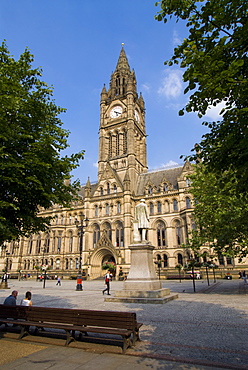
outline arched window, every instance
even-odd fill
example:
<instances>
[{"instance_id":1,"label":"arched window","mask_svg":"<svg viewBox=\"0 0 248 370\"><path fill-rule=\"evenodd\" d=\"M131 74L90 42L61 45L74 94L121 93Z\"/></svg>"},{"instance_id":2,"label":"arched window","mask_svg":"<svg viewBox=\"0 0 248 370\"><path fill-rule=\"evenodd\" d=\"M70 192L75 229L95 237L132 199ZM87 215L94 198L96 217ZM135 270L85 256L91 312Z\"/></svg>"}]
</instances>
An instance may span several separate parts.
<instances>
[{"instance_id":1,"label":"arched window","mask_svg":"<svg viewBox=\"0 0 248 370\"><path fill-rule=\"evenodd\" d=\"M69 224L72 224L72 216L70 214L69 219Z\"/></svg>"},{"instance_id":2,"label":"arched window","mask_svg":"<svg viewBox=\"0 0 248 370\"><path fill-rule=\"evenodd\" d=\"M153 192L152 186L149 186L148 189L148 193L150 196Z\"/></svg>"},{"instance_id":3,"label":"arched window","mask_svg":"<svg viewBox=\"0 0 248 370\"><path fill-rule=\"evenodd\" d=\"M191 208L191 199L188 197L186 197L186 206L187 210L189 208Z\"/></svg>"},{"instance_id":4,"label":"arched window","mask_svg":"<svg viewBox=\"0 0 248 370\"><path fill-rule=\"evenodd\" d=\"M65 263L65 269L68 270L69 268L69 262L68 258L66 258Z\"/></svg>"},{"instance_id":5,"label":"arched window","mask_svg":"<svg viewBox=\"0 0 248 370\"><path fill-rule=\"evenodd\" d=\"M95 205L95 217L98 217L99 213L99 210L98 205Z\"/></svg>"},{"instance_id":6,"label":"arched window","mask_svg":"<svg viewBox=\"0 0 248 370\"><path fill-rule=\"evenodd\" d=\"M169 204L169 203L166 199L165 203L165 207L164 205L165 209L164 209L166 213L168 213L170 209Z\"/></svg>"},{"instance_id":7,"label":"arched window","mask_svg":"<svg viewBox=\"0 0 248 370\"><path fill-rule=\"evenodd\" d=\"M32 250L33 242L32 235L29 239L28 252L30 254L32 254Z\"/></svg>"},{"instance_id":8,"label":"arched window","mask_svg":"<svg viewBox=\"0 0 248 370\"><path fill-rule=\"evenodd\" d=\"M69 233L69 253L72 253L73 249L73 234L71 230Z\"/></svg>"},{"instance_id":9,"label":"arched window","mask_svg":"<svg viewBox=\"0 0 248 370\"><path fill-rule=\"evenodd\" d=\"M79 267L79 262L78 258L76 258L75 263L75 268L78 269Z\"/></svg>"},{"instance_id":10,"label":"arched window","mask_svg":"<svg viewBox=\"0 0 248 370\"><path fill-rule=\"evenodd\" d=\"M107 183L107 194L110 194L110 185L111 184Z\"/></svg>"},{"instance_id":11,"label":"arched window","mask_svg":"<svg viewBox=\"0 0 248 370\"><path fill-rule=\"evenodd\" d=\"M117 202L117 214L120 214L121 212L121 203L119 202Z\"/></svg>"},{"instance_id":12,"label":"arched window","mask_svg":"<svg viewBox=\"0 0 248 370\"><path fill-rule=\"evenodd\" d=\"M109 204L107 203L105 207L106 211L106 215L109 215Z\"/></svg>"},{"instance_id":13,"label":"arched window","mask_svg":"<svg viewBox=\"0 0 248 370\"><path fill-rule=\"evenodd\" d=\"M124 231L123 224L119 221L116 226L116 247L123 247L124 245Z\"/></svg>"},{"instance_id":14,"label":"arched window","mask_svg":"<svg viewBox=\"0 0 248 370\"><path fill-rule=\"evenodd\" d=\"M40 254L41 246L41 237L39 234L36 241L36 254Z\"/></svg>"},{"instance_id":15,"label":"arched window","mask_svg":"<svg viewBox=\"0 0 248 370\"><path fill-rule=\"evenodd\" d=\"M168 191L168 185L169 184L165 183L163 185L163 191L166 192Z\"/></svg>"},{"instance_id":16,"label":"arched window","mask_svg":"<svg viewBox=\"0 0 248 370\"><path fill-rule=\"evenodd\" d=\"M150 215L154 214L154 207L153 203L150 203L149 207L150 209Z\"/></svg>"},{"instance_id":17,"label":"arched window","mask_svg":"<svg viewBox=\"0 0 248 370\"><path fill-rule=\"evenodd\" d=\"M178 203L176 199L174 199L173 202L173 209L174 211L178 211Z\"/></svg>"},{"instance_id":18,"label":"arched window","mask_svg":"<svg viewBox=\"0 0 248 370\"><path fill-rule=\"evenodd\" d=\"M177 258L177 263L182 265L183 267L183 257L181 253L178 253Z\"/></svg>"},{"instance_id":19,"label":"arched window","mask_svg":"<svg viewBox=\"0 0 248 370\"><path fill-rule=\"evenodd\" d=\"M163 266L164 268L168 267L168 257L165 253L163 256Z\"/></svg>"},{"instance_id":20,"label":"arched window","mask_svg":"<svg viewBox=\"0 0 248 370\"><path fill-rule=\"evenodd\" d=\"M117 187L115 183L113 186L113 192L116 193L117 193Z\"/></svg>"},{"instance_id":21,"label":"arched window","mask_svg":"<svg viewBox=\"0 0 248 370\"><path fill-rule=\"evenodd\" d=\"M100 228L98 224L95 224L93 227L93 248L95 248L100 238Z\"/></svg>"},{"instance_id":22,"label":"arched window","mask_svg":"<svg viewBox=\"0 0 248 370\"><path fill-rule=\"evenodd\" d=\"M57 242L57 252L60 253L61 252L62 240L61 233L58 237Z\"/></svg>"},{"instance_id":23,"label":"arched window","mask_svg":"<svg viewBox=\"0 0 248 370\"><path fill-rule=\"evenodd\" d=\"M73 268L73 259L71 257L70 262L70 267L69 267L71 271Z\"/></svg>"},{"instance_id":24,"label":"arched window","mask_svg":"<svg viewBox=\"0 0 248 370\"><path fill-rule=\"evenodd\" d=\"M176 237L176 241L177 245L181 245L181 226L179 221L176 221L175 225Z\"/></svg>"},{"instance_id":25,"label":"arched window","mask_svg":"<svg viewBox=\"0 0 248 370\"><path fill-rule=\"evenodd\" d=\"M162 221L157 224L157 243L158 247L166 246L166 230L165 225Z\"/></svg>"},{"instance_id":26,"label":"arched window","mask_svg":"<svg viewBox=\"0 0 248 370\"><path fill-rule=\"evenodd\" d=\"M103 193L103 187L100 187L100 195L103 195L104 191Z\"/></svg>"},{"instance_id":27,"label":"arched window","mask_svg":"<svg viewBox=\"0 0 248 370\"><path fill-rule=\"evenodd\" d=\"M159 200L157 203L157 213L161 213L162 208L161 207L161 203Z\"/></svg>"},{"instance_id":28,"label":"arched window","mask_svg":"<svg viewBox=\"0 0 248 370\"><path fill-rule=\"evenodd\" d=\"M50 263L51 268L53 269L54 260L51 258Z\"/></svg>"}]
</instances>

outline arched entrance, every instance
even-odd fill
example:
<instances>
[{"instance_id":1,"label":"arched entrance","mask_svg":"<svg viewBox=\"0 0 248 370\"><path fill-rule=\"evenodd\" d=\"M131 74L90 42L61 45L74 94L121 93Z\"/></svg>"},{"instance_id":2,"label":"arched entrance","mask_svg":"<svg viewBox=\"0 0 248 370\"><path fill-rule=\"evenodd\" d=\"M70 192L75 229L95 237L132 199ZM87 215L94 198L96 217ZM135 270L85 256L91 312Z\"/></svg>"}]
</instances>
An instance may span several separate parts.
<instances>
[{"instance_id":1,"label":"arched entrance","mask_svg":"<svg viewBox=\"0 0 248 370\"><path fill-rule=\"evenodd\" d=\"M112 248L108 248L104 247L105 248L100 248L93 252L93 253L90 259L90 263L91 269L90 274L90 278L93 279L104 276L106 272L106 270L102 270L102 265L107 262L112 262L116 263L117 261L117 257L116 252Z\"/></svg>"}]
</instances>

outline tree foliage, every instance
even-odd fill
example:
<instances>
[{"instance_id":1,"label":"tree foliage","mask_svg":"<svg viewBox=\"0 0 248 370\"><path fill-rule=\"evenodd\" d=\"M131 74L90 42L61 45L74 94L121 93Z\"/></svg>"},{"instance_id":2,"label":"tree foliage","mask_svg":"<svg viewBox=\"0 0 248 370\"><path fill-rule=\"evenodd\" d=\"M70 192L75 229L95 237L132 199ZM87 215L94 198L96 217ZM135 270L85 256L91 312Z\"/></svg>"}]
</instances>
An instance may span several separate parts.
<instances>
[{"instance_id":1,"label":"tree foliage","mask_svg":"<svg viewBox=\"0 0 248 370\"><path fill-rule=\"evenodd\" d=\"M5 43L0 46L0 243L18 238L19 236L45 229L50 219L41 217L37 214L42 208L46 209L55 204L68 206L75 196L80 183L76 180L71 184L66 180L70 179L69 172L78 166L79 160L83 158L83 152L63 157L60 152L68 147L67 139L70 132L61 128L62 122L58 116L66 110L57 106L52 99L52 88L40 79L43 72L39 69L32 69L33 55L26 49L17 61L10 54Z\"/></svg>"},{"instance_id":2,"label":"tree foliage","mask_svg":"<svg viewBox=\"0 0 248 370\"><path fill-rule=\"evenodd\" d=\"M248 48L247 44L248 36L248 1L238 0L163 0L155 4L162 8L156 15L157 20L167 22L169 18L175 17L177 21L181 20L185 21L189 34L174 50L174 54L170 60L165 63L169 65L178 64L184 69L183 79L187 84L184 92L190 94L188 102L178 115L182 115L186 112L197 112L200 118L206 114L207 109L220 103L225 103L220 120L216 122L203 122L209 129L197 146L197 152L192 148L193 155L189 156L190 160L202 159L204 164L197 173L199 179L195 178L194 182L197 186L198 192L196 196L199 201L196 208L197 217L199 222L203 222L204 232L213 232L212 237L218 236L216 230L221 231L218 241L223 248L224 242L228 245L233 245L236 237L242 244L246 239L247 209L242 207L247 199L248 164L248 82L247 78L248 70ZM211 206L211 200L215 205L215 200L218 200L217 208ZM211 198L211 191L215 195L217 199ZM228 230L229 223L232 222L232 227ZM206 187L207 182L210 187Z\"/></svg>"},{"instance_id":3,"label":"tree foliage","mask_svg":"<svg viewBox=\"0 0 248 370\"><path fill-rule=\"evenodd\" d=\"M195 172L191 177L192 181L192 188L191 192L196 200L196 204L194 212L195 223L201 227L193 231L190 243L194 250L198 250L204 243L209 243L217 254L225 254L232 257L237 256L241 258L247 255L248 235L248 223L246 222L248 218L248 196L244 193L236 195L236 186L239 180L234 172L230 179L230 173L223 172L221 177L217 176L212 172L209 172L203 163L196 165Z\"/></svg>"}]
</instances>

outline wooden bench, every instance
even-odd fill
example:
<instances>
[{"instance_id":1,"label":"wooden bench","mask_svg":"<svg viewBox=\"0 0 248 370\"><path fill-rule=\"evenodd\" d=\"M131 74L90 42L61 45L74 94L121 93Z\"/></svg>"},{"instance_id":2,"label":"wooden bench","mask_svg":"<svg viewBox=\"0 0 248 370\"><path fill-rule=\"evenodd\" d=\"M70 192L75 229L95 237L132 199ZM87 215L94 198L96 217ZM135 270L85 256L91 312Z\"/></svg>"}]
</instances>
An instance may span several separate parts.
<instances>
[{"instance_id":1,"label":"wooden bench","mask_svg":"<svg viewBox=\"0 0 248 370\"><path fill-rule=\"evenodd\" d=\"M142 324L137 322L136 317L136 313L132 312L104 311L73 309L39 307L33 306L29 307L19 306L10 306L0 305L0 323L19 325L21 329L19 340L30 333L29 327L35 327L34 333L37 334L39 328L56 329L62 330L66 332L66 346L77 338L82 340L82 334L94 333L108 335L122 336L122 349L124 354L127 348L135 344L136 341L139 340L139 329ZM76 332L80 333L76 337ZM110 339L108 337L100 339Z\"/></svg>"}]
</instances>

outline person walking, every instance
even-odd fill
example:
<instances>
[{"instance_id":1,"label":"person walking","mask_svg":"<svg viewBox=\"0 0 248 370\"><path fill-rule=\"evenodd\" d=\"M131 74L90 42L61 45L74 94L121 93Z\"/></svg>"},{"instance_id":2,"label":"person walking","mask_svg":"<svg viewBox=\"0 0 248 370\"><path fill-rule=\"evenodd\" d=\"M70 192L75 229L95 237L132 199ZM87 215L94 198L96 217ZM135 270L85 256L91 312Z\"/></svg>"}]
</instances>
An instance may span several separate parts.
<instances>
[{"instance_id":1,"label":"person walking","mask_svg":"<svg viewBox=\"0 0 248 370\"><path fill-rule=\"evenodd\" d=\"M57 285L61 286L61 280L59 276L57 279L57 281L56 285Z\"/></svg>"},{"instance_id":2,"label":"person walking","mask_svg":"<svg viewBox=\"0 0 248 370\"><path fill-rule=\"evenodd\" d=\"M16 305L17 295L18 295L18 291L14 290L14 292L13 290L10 296L9 296L5 299L3 304L6 305Z\"/></svg>"},{"instance_id":3,"label":"person walking","mask_svg":"<svg viewBox=\"0 0 248 370\"><path fill-rule=\"evenodd\" d=\"M32 306L32 302L31 299L32 295L30 291L27 291L25 295L25 298L21 300L21 301L20 305L23 306Z\"/></svg>"},{"instance_id":4,"label":"person walking","mask_svg":"<svg viewBox=\"0 0 248 370\"><path fill-rule=\"evenodd\" d=\"M245 271L243 271L242 276L242 278L244 282L244 284L247 284L247 276Z\"/></svg>"},{"instance_id":5,"label":"person walking","mask_svg":"<svg viewBox=\"0 0 248 370\"><path fill-rule=\"evenodd\" d=\"M107 291L107 295L110 295L109 290L110 292L110 282L112 279L112 275L110 271L111 270L108 270L105 276L105 281L106 287L102 292L104 296L105 291Z\"/></svg>"}]
</instances>

